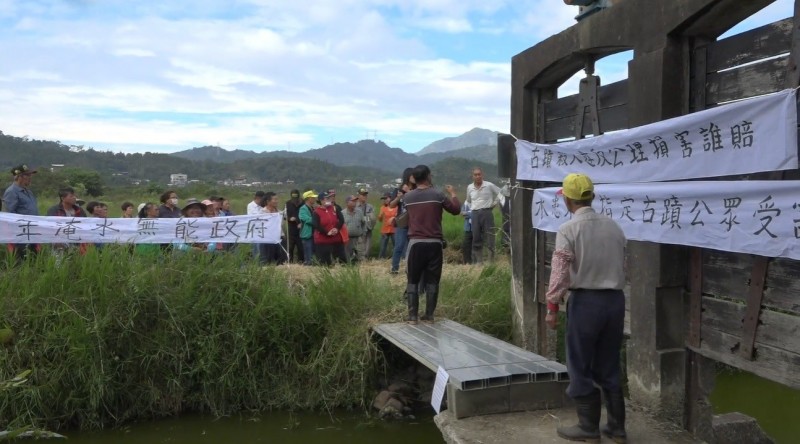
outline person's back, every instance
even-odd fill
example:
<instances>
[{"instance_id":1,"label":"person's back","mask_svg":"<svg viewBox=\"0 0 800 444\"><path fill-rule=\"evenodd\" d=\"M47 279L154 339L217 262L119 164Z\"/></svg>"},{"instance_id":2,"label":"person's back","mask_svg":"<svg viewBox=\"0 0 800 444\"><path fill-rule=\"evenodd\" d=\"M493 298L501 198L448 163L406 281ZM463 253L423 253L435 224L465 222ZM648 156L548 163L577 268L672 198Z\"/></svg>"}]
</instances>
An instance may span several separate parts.
<instances>
[{"instance_id":1,"label":"person's back","mask_svg":"<svg viewBox=\"0 0 800 444\"><path fill-rule=\"evenodd\" d=\"M620 352L624 335L625 301L624 288L625 236L617 223L604 215L596 213L591 206L594 199L594 184L586 174L574 173L565 177L559 194L573 217L559 228L551 261L551 271L548 286L546 324L552 329L558 328L559 305L564 302L568 292L566 336L567 366L570 382L566 392L575 402L578 418L577 425L557 427L557 434L566 440L599 442L601 434L621 443L626 441L624 398L621 381ZM607 423L600 429L602 397L606 399Z\"/></svg>"},{"instance_id":2,"label":"person's back","mask_svg":"<svg viewBox=\"0 0 800 444\"><path fill-rule=\"evenodd\" d=\"M560 250L566 247L574 253L574 259L570 265L570 288L595 289L611 289L620 290L624 288L625 283L624 266L625 244L626 240L623 232L616 222L604 215L596 213L591 207L584 207L577 211L572 219L561 226L559 230L560 238L559 243L565 242L569 245L557 244L555 250Z\"/></svg>"},{"instance_id":3,"label":"person's back","mask_svg":"<svg viewBox=\"0 0 800 444\"><path fill-rule=\"evenodd\" d=\"M404 202L408 216L408 239L442 239L442 208L451 214L456 215L460 214L460 205L457 203L454 205L452 200L445 197L443 192L431 187L419 188L409 191L404 197Z\"/></svg>"}]
</instances>

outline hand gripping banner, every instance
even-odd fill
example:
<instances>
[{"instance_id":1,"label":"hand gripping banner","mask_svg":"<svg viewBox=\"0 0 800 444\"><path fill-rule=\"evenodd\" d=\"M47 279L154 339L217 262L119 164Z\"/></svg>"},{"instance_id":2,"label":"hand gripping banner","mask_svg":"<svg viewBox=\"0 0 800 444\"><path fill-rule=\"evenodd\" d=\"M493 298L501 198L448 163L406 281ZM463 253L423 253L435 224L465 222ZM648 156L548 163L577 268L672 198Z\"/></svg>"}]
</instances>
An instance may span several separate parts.
<instances>
[{"instance_id":1,"label":"hand gripping banner","mask_svg":"<svg viewBox=\"0 0 800 444\"><path fill-rule=\"evenodd\" d=\"M69 243L95 243L164 244L178 242L207 243L281 243L282 214L278 213L242 216L203 218L111 218L55 217L30 216L7 213L0 213L0 243L60 244Z\"/></svg>"}]
</instances>

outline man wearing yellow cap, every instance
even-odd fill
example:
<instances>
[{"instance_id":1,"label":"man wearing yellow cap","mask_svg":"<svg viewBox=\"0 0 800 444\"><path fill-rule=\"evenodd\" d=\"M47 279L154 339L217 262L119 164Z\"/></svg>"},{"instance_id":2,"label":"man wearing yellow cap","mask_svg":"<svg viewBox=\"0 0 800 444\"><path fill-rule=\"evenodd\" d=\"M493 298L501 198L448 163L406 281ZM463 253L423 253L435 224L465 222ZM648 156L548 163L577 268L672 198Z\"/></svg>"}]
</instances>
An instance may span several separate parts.
<instances>
[{"instance_id":1,"label":"man wearing yellow cap","mask_svg":"<svg viewBox=\"0 0 800 444\"><path fill-rule=\"evenodd\" d=\"M624 285L625 237L620 227L611 219L594 211L591 206L594 196L594 187L590 178L583 174L568 174L563 181L563 187L559 192L573 217L559 228L552 260L552 270L547 294L548 310L546 321L551 328L557 328L559 306L569 291L567 310L567 364L570 381L567 393L575 401L579 422L573 427L558 427L558 435L565 439L576 441L598 441L602 433L618 443L626 442L625 421L625 405L620 382L620 349L622 344L625 309ZM608 423L600 429L601 395L595 385L601 387L605 398L608 417Z\"/></svg>"},{"instance_id":2,"label":"man wearing yellow cap","mask_svg":"<svg viewBox=\"0 0 800 444\"><path fill-rule=\"evenodd\" d=\"M312 224L313 218L314 205L317 200L318 196L314 191L310 190L302 194L303 204L298 211L299 229L299 237L301 241L303 249L303 265L311 265L314 251L313 234L313 228Z\"/></svg>"}]
</instances>

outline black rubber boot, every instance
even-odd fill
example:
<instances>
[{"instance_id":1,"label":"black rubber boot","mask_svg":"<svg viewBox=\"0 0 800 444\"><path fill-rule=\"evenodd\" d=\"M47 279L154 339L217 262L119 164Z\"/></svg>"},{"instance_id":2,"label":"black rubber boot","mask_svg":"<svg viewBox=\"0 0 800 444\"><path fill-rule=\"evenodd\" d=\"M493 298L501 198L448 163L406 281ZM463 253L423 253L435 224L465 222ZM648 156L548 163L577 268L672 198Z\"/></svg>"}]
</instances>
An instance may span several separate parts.
<instances>
[{"instance_id":1,"label":"black rubber boot","mask_svg":"<svg viewBox=\"0 0 800 444\"><path fill-rule=\"evenodd\" d=\"M425 314L421 318L422 321L428 323L434 323L434 313L437 305L439 288L438 284L427 284L425 289L426 297L426 307Z\"/></svg>"},{"instance_id":2,"label":"black rubber boot","mask_svg":"<svg viewBox=\"0 0 800 444\"><path fill-rule=\"evenodd\" d=\"M406 296L408 308L408 316L406 320L409 324L416 325L418 321L419 296L416 290L416 286L409 284L406 291Z\"/></svg>"},{"instance_id":3,"label":"black rubber boot","mask_svg":"<svg viewBox=\"0 0 800 444\"><path fill-rule=\"evenodd\" d=\"M614 392L604 390L603 393L605 400L607 415L607 424L601 427L602 434L611 439L616 443L623 444L627 442L627 437L625 429L625 401L624 396L621 390Z\"/></svg>"},{"instance_id":4,"label":"black rubber boot","mask_svg":"<svg viewBox=\"0 0 800 444\"><path fill-rule=\"evenodd\" d=\"M578 416L578 424L570 427L558 427L557 432L558 436L566 440L575 441L596 443L600 443L600 435L599 426L601 414L601 402L600 391L596 389L593 393L587 396L574 398L575 403Z\"/></svg>"}]
</instances>

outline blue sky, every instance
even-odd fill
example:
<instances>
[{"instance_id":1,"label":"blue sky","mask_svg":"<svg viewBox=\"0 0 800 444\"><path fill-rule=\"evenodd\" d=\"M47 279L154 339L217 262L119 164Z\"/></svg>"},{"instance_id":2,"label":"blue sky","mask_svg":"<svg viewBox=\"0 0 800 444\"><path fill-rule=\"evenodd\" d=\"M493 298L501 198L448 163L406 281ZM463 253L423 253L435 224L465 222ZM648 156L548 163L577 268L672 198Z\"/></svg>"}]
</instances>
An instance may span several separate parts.
<instances>
[{"instance_id":1,"label":"blue sky","mask_svg":"<svg viewBox=\"0 0 800 444\"><path fill-rule=\"evenodd\" d=\"M573 24L577 8L565 6L561 0L235 0L123 0L0 0L0 45L3 63L0 69L0 130L7 134L126 152L169 152L210 144L258 151L279 149L305 150L333 143L375 137L411 153L440 138L458 135L476 126L506 132L509 125L510 57ZM780 0L735 29L735 33L791 15L793 0ZM606 84L626 77L628 53L599 62L598 73ZM559 90L564 95L577 90L576 77Z\"/></svg>"}]
</instances>

